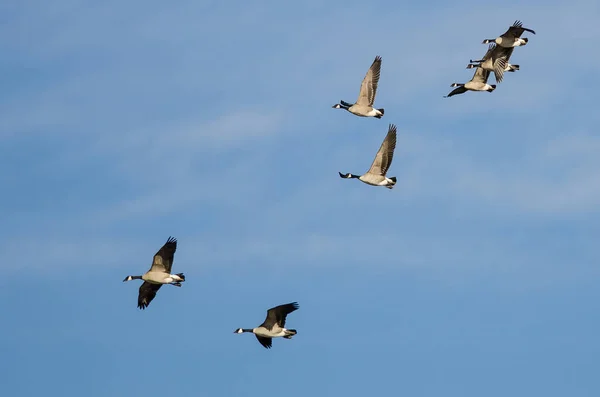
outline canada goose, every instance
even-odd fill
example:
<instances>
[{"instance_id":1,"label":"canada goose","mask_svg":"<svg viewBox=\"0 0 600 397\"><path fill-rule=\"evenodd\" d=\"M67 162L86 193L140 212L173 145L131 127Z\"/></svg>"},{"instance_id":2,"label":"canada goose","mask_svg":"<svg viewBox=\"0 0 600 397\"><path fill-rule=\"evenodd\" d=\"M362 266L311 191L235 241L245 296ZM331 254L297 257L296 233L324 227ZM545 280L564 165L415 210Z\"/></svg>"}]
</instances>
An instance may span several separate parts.
<instances>
[{"instance_id":1,"label":"canada goose","mask_svg":"<svg viewBox=\"0 0 600 397\"><path fill-rule=\"evenodd\" d=\"M355 104L352 104L341 100L339 104L335 104L332 108L340 109L344 109L355 115L363 117L375 117L379 119L384 115L384 108L378 109L373 108L373 106L379 81L381 64L382 60L380 56L376 56L372 64L362 82L358 98Z\"/></svg>"},{"instance_id":2,"label":"canada goose","mask_svg":"<svg viewBox=\"0 0 600 397\"><path fill-rule=\"evenodd\" d=\"M444 97L449 97L467 92L468 90L475 91L486 91L491 92L496 89L496 85L491 85L487 84L488 76L489 78L490 71L486 70L481 67L477 67L474 75L471 80L464 84L460 83L453 83L450 87L457 87L446 96Z\"/></svg>"},{"instance_id":3,"label":"canada goose","mask_svg":"<svg viewBox=\"0 0 600 397\"><path fill-rule=\"evenodd\" d=\"M506 32L500 36L494 39L487 39L482 42L482 44L488 44L494 42L500 46L507 48L521 46L527 45L528 39L526 38L519 37L526 31L536 34L534 30L529 29L522 26L522 21L516 20L512 26L508 28Z\"/></svg>"},{"instance_id":4,"label":"canada goose","mask_svg":"<svg viewBox=\"0 0 600 397\"><path fill-rule=\"evenodd\" d=\"M482 59L478 60L470 60L470 62L466 68L469 69L478 67L482 67L484 70L493 71L495 76L496 82L498 83L502 82L504 72L514 72L520 69L519 65L511 65L508 61L514 50L514 47L506 48L499 46L492 42L489 46L488 50Z\"/></svg>"},{"instance_id":5,"label":"canada goose","mask_svg":"<svg viewBox=\"0 0 600 397\"><path fill-rule=\"evenodd\" d=\"M155 297L157 292L163 284L168 284L181 287L181 282L185 282L185 277L183 273L174 274L170 274L175 253L177 246L177 239L169 237L167 241L159 251L154 256L152 265L149 271L141 276L127 276L123 282L139 279L145 280L139 288L138 303L138 308L145 309Z\"/></svg>"},{"instance_id":6,"label":"canada goose","mask_svg":"<svg viewBox=\"0 0 600 397\"><path fill-rule=\"evenodd\" d=\"M397 181L396 177L386 177L386 174L392 162L396 143L396 126L390 123L388 132L381 145L369 170L364 174L360 176L351 174L352 173L343 174L339 172L340 178L356 178L367 184L375 186L384 186L389 189L393 188Z\"/></svg>"},{"instance_id":7,"label":"canada goose","mask_svg":"<svg viewBox=\"0 0 600 397\"><path fill-rule=\"evenodd\" d=\"M261 345L268 349L270 349L272 345L272 338L281 337L288 339L297 334L296 329L285 329L286 316L299 308L298 302L294 302L274 307L268 310L266 318L264 322L256 328L250 329L238 328L233 332L239 334L246 332L254 333L257 339Z\"/></svg>"}]
</instances>

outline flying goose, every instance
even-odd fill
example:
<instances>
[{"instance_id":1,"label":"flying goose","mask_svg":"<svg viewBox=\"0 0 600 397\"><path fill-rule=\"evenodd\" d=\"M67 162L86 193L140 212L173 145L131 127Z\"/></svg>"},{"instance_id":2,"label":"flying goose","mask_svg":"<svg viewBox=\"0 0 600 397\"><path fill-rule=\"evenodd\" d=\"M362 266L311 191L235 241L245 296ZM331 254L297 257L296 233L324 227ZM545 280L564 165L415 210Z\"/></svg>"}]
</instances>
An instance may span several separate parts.
<instances>
[{"instance_id":1,"label":"flying goose","mask_svg":"<svg viewBox=\"0 0 600 397\"><path fill-rule=\"evenodd\" d=\"M167 241L159 251L154 256L152 265L149 271L141 276L127 276L123 282L139 279L145 280L139 288L138 303L138 308L145 309L155 297L157 292L163 284L168 284L181 287L181 282L185 282L185 277L183 273L171 274L171 270L175 252L177 247L177 239L169 237Z\"/></svg>"},{"instance_id":2,"label":"flying goose","mask_svg":"<svg viewBox=\"0 0 600 397\"><path fill-rule=\"evenodd\" d=\"M384 186L389 189L393 188L397 181L396 177L387 177L386 174L392 162L394 152L396 144L396 126L390 123L387 135L381 145L369 170L364 174L359 176L349 173L343 174L339 171L340 178L356 178L367 184L375 186Z\"/></svg>"},{"instance_id":3,"label":"flying goose","mask_svg":"<svg viewBox=\"0 0 600 397\"><path fill-rule=\"evenodd\" d=\"M358 98L355 104L348 103L342 100L337 104L336 104L331 108L344 109L355 115L363 117L375 117L379 119L384 115L384 108L378 109L374 108L373 106L380 76L380 71L382 59L380 56L376 56L372 64L362 82Z\"/></svg>"},{"instance_id":4,"label":"flying goose","mask_svg":"<svg viewBox=\"0 0 600 397\"><path fill-rule=\"evenodd\" d=\"M504 72L514 72L520 69L520 65L513 65L508 62L514 50L514 47L507 48L491 43L488 48L488 50L482 59L478 60L470 60L470 62L466 68L469 69L479 67L483 68L484 70L493 71L497 83L502 83Z\"/></svg>"},{"instance_id":5,"label":"flying goose","mask_svg":"<svg viewBox=\"0 0 600 397\"><path fill-rule=\"evenodd\" d=\"M527 45L528 39L526 38L521 38L521 35L526 31L530 32L535 34L535 31L522 26L522 21L516 20L512 26L508 28L506 32L500 36L494 39L487 39L482 42L482 44L488 44L494 42L500 46L507 48Z\"/></svg>"},{"instance_id":6,"label":"flying goose","mask_svg":"<svg viewBox=\"0 0 600 397\"><path fill-rule=\"evenodd\" d=\"M444 97L450 97L459 94L463 94L469 90L474 91L486 91L491 92L496 89L496 85L491 85L487 84L487 82L490 72L489 70L486 70L481 67L477 67L474 75L471 80L466 83L453 83L450 87L457 87L446 96Z\"/></svg>"},{"instance_id":7,"label":"flying goose","mask_svg":"<svg viewBox=\"0 0 600 397\"><path fill-rule=\"evenodd\" d=\"M285 329L286 316L299 308L299 306L297 302L290 303L281 305L268 309L265 321L256 328L250 329L239 328L233 332L239 334L246 332L254 333L259 343L269 350L272 346L272 338L281 337L288 339L297 334L296 329Z\"/></svg>"}]
</instances>

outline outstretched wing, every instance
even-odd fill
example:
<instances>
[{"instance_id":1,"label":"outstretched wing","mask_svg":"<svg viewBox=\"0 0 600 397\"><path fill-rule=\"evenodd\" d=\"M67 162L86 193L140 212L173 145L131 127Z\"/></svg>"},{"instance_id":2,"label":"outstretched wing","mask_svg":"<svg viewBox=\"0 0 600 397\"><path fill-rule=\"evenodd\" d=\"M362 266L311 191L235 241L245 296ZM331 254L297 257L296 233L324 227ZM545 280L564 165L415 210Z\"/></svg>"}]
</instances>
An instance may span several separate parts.
<instances>
[{"instance_id":1,"label":"outstretched wing","mask_svg":"<svg viewBox=\"0 0 600 397\"><path fill-rule=\"evenodd\" d=\"M356 103L360 105L369 106L373 106L380 76L380 72L382 59L380 56L376 56L376 57L364 78L362 82L357 102Z\"/></svg>"},{"instance_id":2,"label":"outstretched wing","mask_svg":"<svg viewBox=\"0 0 600 397\"><path fill-rule=\"evenodd\" d=\"M150 271L156 271L160 272L171 273L171 270L175 252L177 247L177 241L174 237L169 237L167 241L159 251L154 255L153 262Z\"/></svg>"},{"instance_id":3,"label":"outstretched wing","mask_svg":"<svg viewBox=\"0 0 600 397\"><path fill-rule=\"evenodd\" d=\"M272 338L268 338L257 335L255 335L260 344L266 348L269 349L272 347Z\"/></svg>"},{"instance_id":4,"label":"outstretched wing","mask_svg":"<svg viewBox=\"0 0 600 397\"><path fill-rule=\"evenodd\" d=\"M494 52L492 59L493 63L494 73L497 84L498 83L502 82L505 69L512 54L514 50L514 47L507 48L498 46Z\"/></svg>"},{"instance_id":5,"label":"outstretched wing","mask_svg":"<svg viewBox=\"0 0 600 397\"><path fill-rule=\"evenodd\" d=\"M490 71L486 70L481 67L477 67L472 79L470 79L474 82L479 82L485 84L486 84L489 77Z\"/></svg>"},{"instance_id":6,"label":"outstretched wing","mask_svg":"<svg viewBox=\"0 0 600 397\"><path fill-rule=\"evenodd\" d=\"M277 306L272 308L267 311L267 316L265 320L261 326L271 330L275 324L281 327L285 327L286 318L288 314L298 309L299 305L295 302L286 304Z\"/></svg>"},{"instance_id":7,"label":"outstretched wing","mask_svg":"<svg viewBox=\"0 0 600 397\"><path fill-rule=\"evenodd\" d=\"M522 26L522 22L518 20L516 20L511 27L507 30L503 36L507 37L511 37L518 38L522 35L524 31L527 31L532 33L535 34L535 31L529 29Z\"/></svg>"},{"instance_id":8,"label":"outstretched wing","mask_svg":"<svg viewBox=\"0 0 600 397\"><path fill-rule=\"evenodd\" d=\"M388 132L382 143L368 172L368 173L385 176L392 162L394 152L396 145L396 127L394 124L390 124L389 127Z\"/></svg>"},{"instance_id":9,"label":"outstretched wing","mask_svg":"<svg viewBox=\"0 0 600 397\"><path fill-rule=\"evenodd\" d=\"M138 309L145 309L155 297L157 292L161 288L162 284L153 284L145 281L139 288L138 301Z\"/></svg>"},{"instance_id":10,"label":"outstretched wing","mask_svg":"<svg viewBox=\"0 0 600 397\"><path fill-rule=\"evenodd\" d=\"M446 96L444 97L452 97L452 96L465 93L468 90L463 86L459 86L452 91Z\"/></svg>"}]
</instances>

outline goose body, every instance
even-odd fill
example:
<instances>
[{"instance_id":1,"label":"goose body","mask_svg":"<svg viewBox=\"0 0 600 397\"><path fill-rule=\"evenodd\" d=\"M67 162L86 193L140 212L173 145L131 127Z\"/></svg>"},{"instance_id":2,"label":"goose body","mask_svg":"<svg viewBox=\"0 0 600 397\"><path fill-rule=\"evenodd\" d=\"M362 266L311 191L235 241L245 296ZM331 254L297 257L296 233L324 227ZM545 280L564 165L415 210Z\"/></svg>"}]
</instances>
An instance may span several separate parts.
<instances>
[{"instance_id":1,"label":"goose body","mask_svg":"<svg viewBox=\"0 0 600 397\"><path fill-rule=\"evenodd\" d=\"M377 55L362 82L358 98L354 104L349 103L342 100L340 103L333 105L332 108L340 109L344 109L355 115L362 117L370 117L381 118L384 113L384 108L378 109L373 107L379 80L382 59Z\"/></svg>"},{"instance_id":2,"label":"goose body","mask_svg":"<svg viewBox=\"0 0 600 397\"><path fill-rule=\"evenodd\" d=\"M395 185L397 180L396 177L387 177L386 175L392 162L394 152L396 144L396 126L390 123L388 130L388 132L381 145L369 170L364 175L356 175L349 173L344 174L339 171L339 177L348 179L355 178L364 183L374 186L383 186L391 190Z\"/></svg>"},{"instance_id":3,"label":"goose body","mask_svg":"<svg viewBox=\"0 0 600 397\"><path fill-rule=\"evenodd\" d=\"M498 37L494 39L487 39L482 42L484 44L495 43L499 46L506 48L508 48L527 45L525 44L529 43L527 38L521 38L521 35L526 31L535 34L535 31L528 28L522 27L522 22L517 20L513 24L505 33Z\"/></svg>"},{"instance_id":4,"label":"goose body","mask_svg":"<svg viewBox=\"0 0 600 397\"><path fill-rule=\"evenodd\" d=\"M491 92L496 89L496 85L491 85L487 83L489 77L490 71L486 70L481 67L477 67L472 79L466 83L453 83L450 87L457 87L445 97L451 97L458 94L462 94L468 91L486 91Z\"/></svg>"},{"instance_id":5,"label":"goose body","mask_svg":"<svg viewBox=\"0 0 600 397\"><path fill-rule=\"evenodd\" d=\"M519 65L513 65L508 62L514 50L514 47L507 48L491 43L488 48L488 50L482 59L478 60L470 60L470 62L467 66L467 69L480 67L487 71L494 72L495 78L497 83L502 83L504 72L513 72L520 69Z\"/></svg>"},{"instance_id":6,"label":"goose body","mask_svg":"<svg viewBox=\"0 0 600 397\"><path fill-rule=\"evenodd\" d=\"M286 339L291 339L298 332L294 329L287 329L285 326L287 315L300 308L296 301L295 302L281 305L268 309L265 321L257 327L251 329L241 328L237 329L233 332L238 334L245 333L254 333L259 343L264 347L268 349L272 347L272 338L282 337Z\"/></svg>"},{"instance_id":7,"label":"goose body","mask_svg":"<svg viewBox=\"0 0 600 397\"><path fill-rule=\"evenodd\" d=\"M145 280L139 288L138 301L138 308L145 309L155 297L162 285L168 284L181 287L181 283L185 281L185 277L183 273L171 274L172 265L174 258L174 254L177 247L177 239L169 237L167 241L154 256L152 265L149 271L140 276L127 276L122 282L138 279Z\"/></svg>"}]
</instances>

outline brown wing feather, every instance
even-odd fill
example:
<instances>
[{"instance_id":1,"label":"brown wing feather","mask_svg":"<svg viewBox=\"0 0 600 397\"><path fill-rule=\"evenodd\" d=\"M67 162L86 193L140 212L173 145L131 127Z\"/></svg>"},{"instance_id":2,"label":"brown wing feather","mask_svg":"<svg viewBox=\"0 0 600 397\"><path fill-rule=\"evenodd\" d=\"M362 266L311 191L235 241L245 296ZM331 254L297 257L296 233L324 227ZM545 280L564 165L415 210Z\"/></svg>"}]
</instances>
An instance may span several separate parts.
<instances>
[{"instance_id":1,"label":"brown wing feather","mask_svg":"<svg viewBox=\"0 0 600 397\"><path fill-rule=\"evenodd\" d=\"M527 31L532 33L535 34L535 31L531 29L523 27L522 21L516 20L511 27L507 30L503 36L506 37L520 38L524 31Z\"/></svg>"},{"instance_id":2,"label":"brown wing feather","mask_svg":"<svg viewBox=\"0 0 600 397\"><path fill-rule=\"evenodd\" d=\"M380 56L376 56L375 59L369 69L362 82L357 102L356 103L360 105L373 106L380 76L380 72L382 59Z\"/></svg>"},{"instance_id":3,"label":"brown wing feather","mask_svg":"<svg viewBox=\"0 0 600 397\"><path fill-rule=\"evenodd\" d=\"M155 297L157 292L161 288L162 284L153 284L145 281L139 288L138 301L138 308L145 309Z\"/></svg>"},{"instance_id":4,"label":"brown wing feather","mask_svg":"<svg viewBox=\"0 0 600 397\"><path fill-rule=\"evenodd\" d=\"M159 271L169 273L171 272L174 256L177 246L177 241L174 237L169 237L167 241L159 251L155 254L153 259L153 263L150 270L153 271Z\"/></svg>"},{"instance_id":5,"label":"brown wing feather","mask_svg":"<svg viewBox=\"0 0 600 397\"><path fill-rule=\"evenodd\" d=\"M488 82L487 81L489 77L490 71L486 70L481 67L477 67L472 79L471 80L475 82L480 82L484 84Z\"/></svg>"},{"instance_id":6,"label":"brown wing feather","mask_svg":"<svg viewBox=\"0 0 600 397\"><path fill-rule=\"evenodd\" d=\"M507 48L499 46L495 49L492 59L494 71L495 78L497 83L502 82L505 69L512 54L514 50L514 47Z\"/></svg>"},{"instance_id":7,"label":"brown wing feather","mask_svg":"<svg viewBox=\"0 0 600 397\"><path fill-rule=\"evenodd\" d=\"M385 176L392 162L394 152L396 145L396 127L394 124L390 124L389 127L388 132L382 143L368 172L371 173L380 175Z\"/></svg>"},{"instance_id":8,"label":"brown wing feather","mask_svg":"<svg viewBox=\"0 0 600 397\"><path fill-rule=\"evenodd\" d=\"M293 302L286 304L280 305L272 308L267 311L267 315L265 320L261 326L262 326L270 330L277 324L281 327L285 327L286 319L287 315L291 313L299 308L297 302Z\"/></svg>"}]
</instances>

